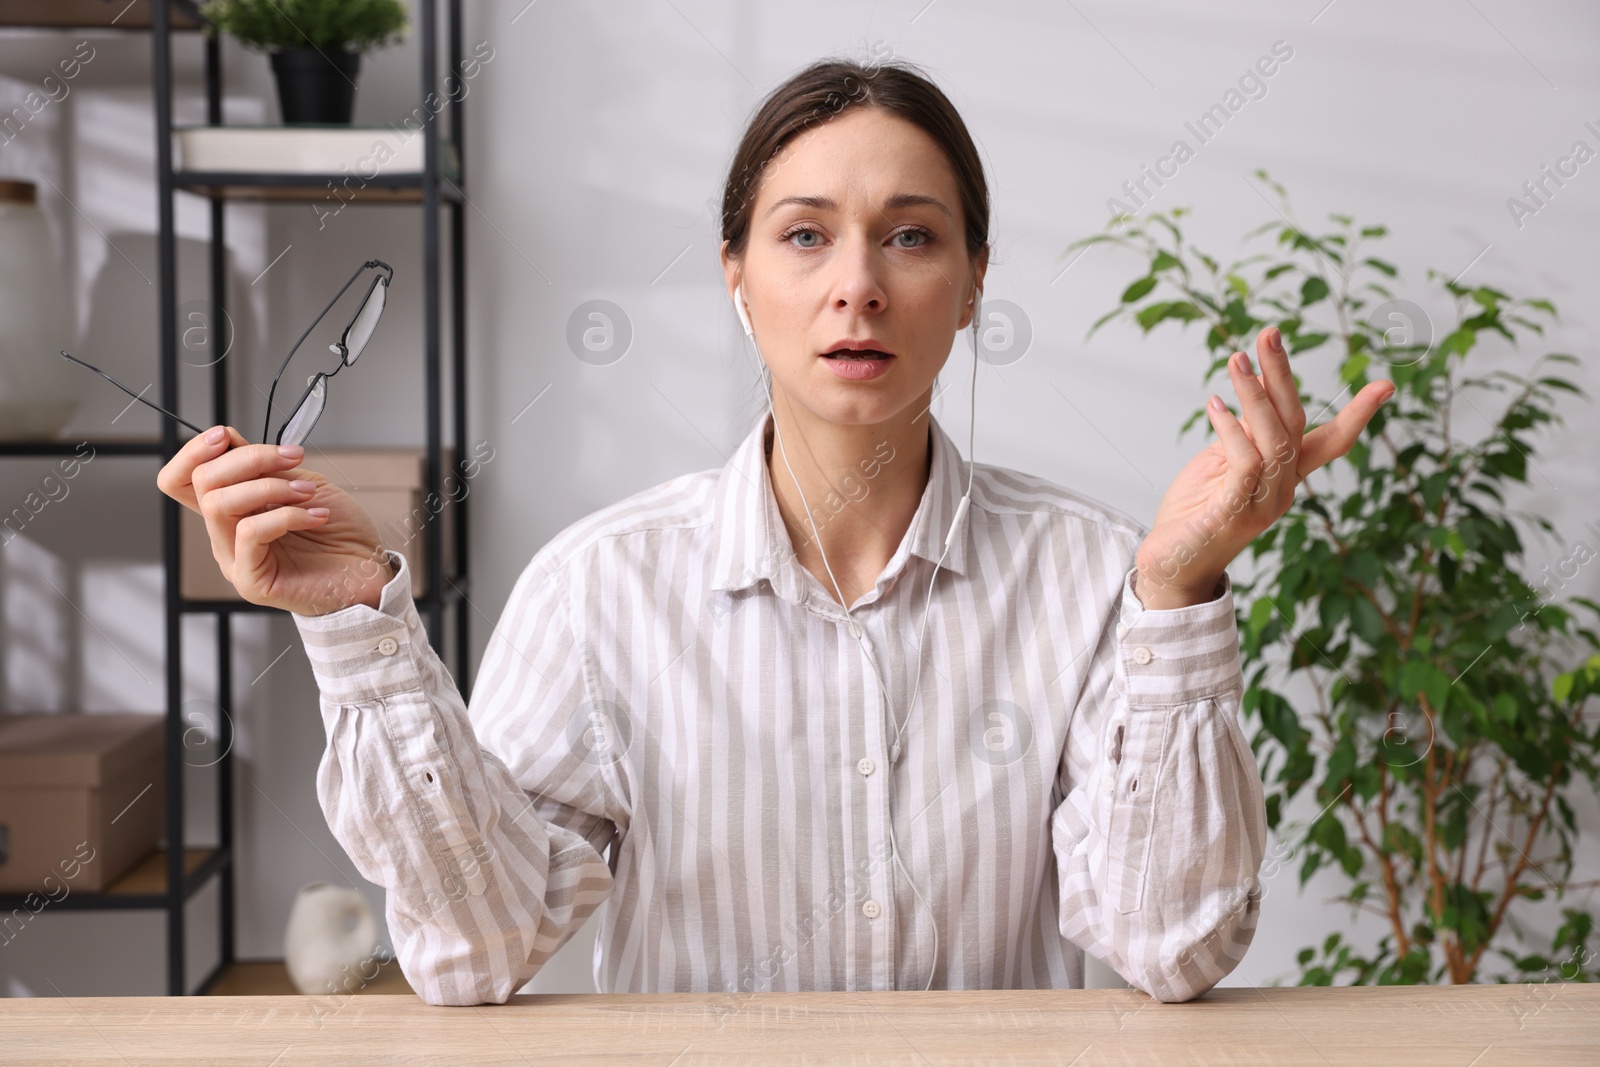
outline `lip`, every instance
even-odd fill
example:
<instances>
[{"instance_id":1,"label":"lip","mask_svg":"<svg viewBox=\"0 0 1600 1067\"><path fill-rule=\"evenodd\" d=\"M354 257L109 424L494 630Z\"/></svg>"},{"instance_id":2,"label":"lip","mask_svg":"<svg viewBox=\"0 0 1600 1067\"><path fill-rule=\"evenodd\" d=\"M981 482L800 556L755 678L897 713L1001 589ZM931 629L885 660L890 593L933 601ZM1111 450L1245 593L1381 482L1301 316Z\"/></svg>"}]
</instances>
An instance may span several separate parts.
<instances>
[{"instance_id":1,"label":"lip","mask_svg":"<svg viewBox=\"0 0 1600 1067\"><path fill-rule=\"evenodd\" d=\"M828 353L840 350L849 350L853 351L872 350L880 351L892 357L896 354L874 339L843 338L833 343L817 354L821 357Z\"/></svg>"}]
</instances>

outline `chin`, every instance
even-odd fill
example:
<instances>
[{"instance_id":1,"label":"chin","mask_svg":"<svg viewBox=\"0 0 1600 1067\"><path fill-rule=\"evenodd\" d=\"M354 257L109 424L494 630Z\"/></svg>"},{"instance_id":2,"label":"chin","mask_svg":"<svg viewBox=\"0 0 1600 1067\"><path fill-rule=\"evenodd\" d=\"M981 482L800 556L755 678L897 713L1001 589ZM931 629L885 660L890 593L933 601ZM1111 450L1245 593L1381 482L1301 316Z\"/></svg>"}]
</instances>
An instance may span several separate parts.
<instances>
[{"instance_id":1,"label":"chin","mask_svg":"<svg viewBox=\"0 0 1600 1067\"><path fill-rule=\"evenodd\" d=\"M840 426L867 426L878 425L889 421L915 403L922 394L901 395L902 391L874 390L868 395L862 395L865 391L860 386L850 385L849 390L857 395L842 395L837 391L808 397L805 407L819 419Z\"/></svg>"}]
</instances>

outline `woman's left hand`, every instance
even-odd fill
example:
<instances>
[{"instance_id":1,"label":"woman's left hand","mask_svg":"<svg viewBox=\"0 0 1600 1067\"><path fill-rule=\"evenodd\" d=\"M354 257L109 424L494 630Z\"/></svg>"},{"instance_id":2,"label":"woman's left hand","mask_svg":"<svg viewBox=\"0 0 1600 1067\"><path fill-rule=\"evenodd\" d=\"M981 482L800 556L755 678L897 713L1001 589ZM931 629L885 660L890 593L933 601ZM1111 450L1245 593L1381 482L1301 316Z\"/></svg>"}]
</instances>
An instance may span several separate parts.
<instances>
[{"instance_id":1,"label":"woman's left hand","mask_svg":"<svg viewBox=\"0 0 1600 1067\"><path fill-rule=\"evenodd\" d=\"M1394 384L1385 378L1368 384L1332 420L1305 433L1307 418L1276 326L1259 332L1255 342L1263 374L1254 374L1243 351L1234 353L1229 364L1230 377L1242 407L1242 421L1215 397L1206 408L1218 437L1183 468L1163 497L1150 532L1137 552L1136 593L1146 608L1182 607L1211 600L1228 565L1256 538L1289 509L1299 484L1316 469L1348 452L1382 402L1394 394Z\"/></svg>"}]
</instances>

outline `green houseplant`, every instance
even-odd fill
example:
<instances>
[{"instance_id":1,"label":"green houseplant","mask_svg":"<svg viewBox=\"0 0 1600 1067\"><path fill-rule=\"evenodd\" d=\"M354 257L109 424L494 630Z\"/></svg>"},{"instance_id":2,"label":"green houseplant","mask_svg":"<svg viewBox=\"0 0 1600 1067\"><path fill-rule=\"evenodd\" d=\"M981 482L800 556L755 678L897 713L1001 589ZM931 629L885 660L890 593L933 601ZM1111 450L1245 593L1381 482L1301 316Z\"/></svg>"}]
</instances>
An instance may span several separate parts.
<instances>
[{"instance_id":1,"label":"green houseplant","mask_svg":"<svg viewBox=\"0 0 1600 1067\"><path fill-rule=\"evenodd\" d=\"M351 120L361 54L401 40L408 23L402 0L208 0L200 7L207 33L225 32L239 40L246 48L270 54L284 124L348 124Z\"/></svg>"},{"instance_id":2,"label":"green houseplant","mask_svg":"<svg viewBox=\"0 0 1600 1067\"><path fill-rule=\"evenodd\" d=\"M1280 197L1279 215L1247 236L1274 236L1277 249L1224 265L1183 240L1183 209L1113 216L1105 231L1073 243L1067 251L1103 243L1135 253L1145 268L1087 333L1126 318L1146 333L1163 323L1198 324L1210 355L1206 383L1264 326L1277 325L1299 369L1321 358L1348 390L1359 391L1370 367L1398 388L1348 455L1304 483L1288 513L1249 547L1257 574L1236 586L1247 684L1241 708L1266 782L1268 822L1300 860L1300 885L1322 866L1343 871L1343 903L1382 916L1386 931L1374 945L1356 945L1338 932L1299 952L1300 984L1599 980L1588 882L1573 880L1574 789L1596 787L1600 721L1582 708L1600 689L1600 636L1579 624L1577 609L1600 616L1600 603L1572 595L1564 606L1522 577L1514 563L1524 550L1512 514L1554 536L1548 520L1507 509L1501 489L1528 479L1534 429L1555 421L1556 392L1586 394L1546 366L1578 361L1564 352L1544 355L1522 375L1475 365L1494 362L1494 347L1527 365L1515 345L1556 317L1554 305L1428 271L1453 306L1452 321L1437 331L1422 308L1394 293L1398 269L1368 251L1387 229L1331 214L1332 228L1315 236L1293 222L1284 188L1256 172ZM1548 898L1561 913L1553 934L1535 946L1521 922L1532 902ZM1283 818L1288 802L1306 788L1320 813L1292 830ZM1560 575L1568 579L1597 554L1581 539L1561 552ZM1295 707L1273 685L1302 676L1315 692L1315 706ZM1450 422L1453 408L1488 429L1468 440ZM1306 391L1295 373L1308 413L1332 409ZM1199 408L1179 433L1199 421L1210 431Z\"/></svg>"}]
</instances>

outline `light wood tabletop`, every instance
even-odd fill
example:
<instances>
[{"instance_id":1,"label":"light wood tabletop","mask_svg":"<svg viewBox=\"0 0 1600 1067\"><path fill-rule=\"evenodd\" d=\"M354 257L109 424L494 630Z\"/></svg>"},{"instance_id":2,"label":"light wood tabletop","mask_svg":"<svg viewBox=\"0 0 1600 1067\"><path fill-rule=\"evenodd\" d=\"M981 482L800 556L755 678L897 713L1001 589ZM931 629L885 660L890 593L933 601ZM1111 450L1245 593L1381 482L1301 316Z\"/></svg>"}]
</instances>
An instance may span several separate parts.
<instances>
[{"instance_id":1,"label":"light wood tabletop","mask_svg":"<svg viewBox=\"0 0 1600 1067\"><path fill-rule=\"evenodd\" d=\"M98 998L47 997L0 1000L0 1065L251 1065L255 1067L370 1064L657 1064L674 1067L716 1063L1047 1064L1302 1064L1477 1067L1600 1063L1600 985L1546 984L1455 987L1217 988L1193 1002L1164 1005L1135 990L922 991L619 995L524 995L497 1006L432 1007L409 995L294 997Z\"/></svg>"}]
</instances>

